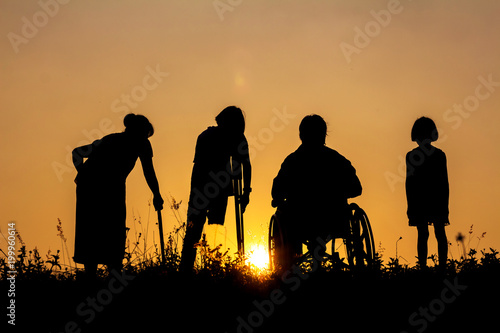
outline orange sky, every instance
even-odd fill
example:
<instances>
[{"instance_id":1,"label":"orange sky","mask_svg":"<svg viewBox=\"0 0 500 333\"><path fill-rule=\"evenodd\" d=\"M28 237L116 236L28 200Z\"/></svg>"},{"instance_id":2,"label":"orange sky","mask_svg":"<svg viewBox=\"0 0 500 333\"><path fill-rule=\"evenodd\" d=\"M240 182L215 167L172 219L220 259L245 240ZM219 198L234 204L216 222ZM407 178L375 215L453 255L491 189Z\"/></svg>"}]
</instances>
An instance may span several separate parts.
<instances>
[{"instance_id":1,"label":"orange sky","mask_svg":"<svg viewBox=\"0 0 500 333\"><path fill-rule=\"evenodd\" d=\"M283 159L299 145L298 128L301 117L314 112L323 116L330 126L327 144L351 160L365 189L363 195L355 199L369 214L377 243L386 249L385 259L395 255L395 243L401 235L397 252L414 265L416 252L416 230L407 226L402 157L415 146L410 140L410 128L417 117L427 115L436 121L442 136L435 145L447 153L450 185L450 225L446 232L453 243L452 256L458 256L455 237L459 231L466 234L473 223L474 237L486 232L478 248L500 248L500 213L496 207L500 198L499 153L500 95L500 42L498 38L500 3L493 1L211 1L62 1L0 1L0 6L1 68L0 217L0 229L5 235L8 221L14 221L29 249L38 246L42 253L62 248L56 231L57 218L61 218L71 253L74 242L75 172L67 162L68 150L108 133L122 130L122 117L129 111L146 115L157 129L151 140L155 155L154 161L164 198L169 193L186 206L196 136L213 123L215 115L227 105L237 105L245 111L254 173L252 200L245 215L247 245L267 241L267 224L274 209L270 206L272 181ZM147 222L149 192L138 163L127 183L128 226L134 230L133 214ZM234 250L234 217L227 216L228 245ZM177 222L167 209L163 214L167 232ZM435 238L430 238L431 253L435 251ZM478 241L475 237L470 243L474 248ZM0 238L0 248L4 249L5 241ZM152 230L156 219L150 218Z\"/></svg>"}]
</instances>

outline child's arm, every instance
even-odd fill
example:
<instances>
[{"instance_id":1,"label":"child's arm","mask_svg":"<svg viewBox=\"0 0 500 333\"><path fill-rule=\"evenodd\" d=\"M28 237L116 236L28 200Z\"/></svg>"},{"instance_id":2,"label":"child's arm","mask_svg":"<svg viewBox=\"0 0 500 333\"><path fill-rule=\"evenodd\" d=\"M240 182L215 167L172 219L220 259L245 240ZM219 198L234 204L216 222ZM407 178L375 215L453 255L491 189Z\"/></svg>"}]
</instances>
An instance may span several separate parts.
<instances>
[{"instance_id":1,"label":"child's arm","mask_svg":"<svg viewBox=\"0 0 500 333\"><path fill-rule=\"evenodd\" d=\"M414 168L411 164L410 160L409 160L411 152L409 152L406 156L406 175L405 188L408 206L409 207L410 207L410 203L414 201L415 193L416 192L414 184L415 184L414 172Z\"/></svg>"},{"instance_id":2,"label":"child's arm","mask_svg":"<svg viewBox=\"0 0 500 333\"><path fill-rule=\"evenodd\" d=\"M440 176L442 193L443 205L444 203L448 209L449 201L449 185L447 167L447 159L445 154L443 151L443 156L442 161L440 165Z\"/></svg>"}]
</instances>

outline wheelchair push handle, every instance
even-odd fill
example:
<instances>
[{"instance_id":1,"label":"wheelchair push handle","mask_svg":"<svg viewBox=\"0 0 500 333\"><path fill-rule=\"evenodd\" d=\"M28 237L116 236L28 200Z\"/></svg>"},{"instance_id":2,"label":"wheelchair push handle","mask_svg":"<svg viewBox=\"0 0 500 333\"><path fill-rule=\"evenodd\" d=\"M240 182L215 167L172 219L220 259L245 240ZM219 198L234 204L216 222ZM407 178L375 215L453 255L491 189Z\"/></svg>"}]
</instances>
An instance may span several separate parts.
<instances>
[{"instance_id":1,"label":"wheelchair push handle","mask_svg":"<svg viewBox=\"0 0 500 333\"><path fill-rule=\"evenodd\" d=\"M272 208L277 208L279 211L281 206L282 207L286 204L287 200L285 199L272 199L271 204Z\"/></svg>"}]
</instances>

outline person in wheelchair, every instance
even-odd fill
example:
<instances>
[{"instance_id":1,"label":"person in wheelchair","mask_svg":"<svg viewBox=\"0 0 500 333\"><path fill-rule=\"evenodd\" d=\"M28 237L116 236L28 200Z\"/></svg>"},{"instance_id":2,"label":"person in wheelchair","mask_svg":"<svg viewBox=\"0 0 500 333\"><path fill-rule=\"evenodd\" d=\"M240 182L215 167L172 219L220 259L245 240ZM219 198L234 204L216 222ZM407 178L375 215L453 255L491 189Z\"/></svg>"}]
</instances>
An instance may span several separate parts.
<instances>
[{"instance_id":1,"label":"person in wheelchair","mask_svg":"<svg viewBox=\"0 0 500 333\"><path fill-rule=\"evenodd\" d=\"M318 236L325 242L332 238L343 238L349 231L349 212L347 199L362 195L362 186L350 161L336 151L326 146L327 124L321 116L315 114L304 117L299 126L299 135L302 143L295 152L291 153L283 162L277 176L274 178L272 190L273 207L278 207L278 212L293 255L298 256L302 254L302 244L306 243L310 251L318 246Z\"/></svg>"}]
</instances>

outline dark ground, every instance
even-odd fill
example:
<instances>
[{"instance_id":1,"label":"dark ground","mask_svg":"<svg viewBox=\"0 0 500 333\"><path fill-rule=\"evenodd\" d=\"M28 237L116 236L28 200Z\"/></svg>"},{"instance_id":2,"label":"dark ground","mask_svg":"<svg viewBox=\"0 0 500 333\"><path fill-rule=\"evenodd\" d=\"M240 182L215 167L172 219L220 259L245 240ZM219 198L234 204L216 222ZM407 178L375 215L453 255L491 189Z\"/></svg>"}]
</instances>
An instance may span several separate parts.
<instances>
[{"instance_id":1,"label":"dark ground","mask_svg":"<svg viewBox=\"0 0 500 333\"><path fill-rule=\"evenodd\" d=\"M450 275L414 271L389 278L363 273L354 276L345 272L317 272L305 274L290 271L282 278L277 277L260 283L236 276L213 279L205 274L187 278L175 273L142 273L132 278L128 275L100 280L92 287L82 281L62 281L53 279L16 281L16 331L31 332L239 332L245 333L260 332L464 332L486 332L498 327L500 316L500 271L481 270ZM6 281L1 281L2 290L8 289Z\"/></svg>"}]
</instances>

